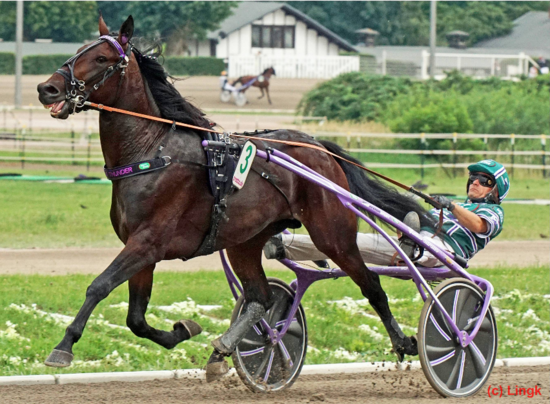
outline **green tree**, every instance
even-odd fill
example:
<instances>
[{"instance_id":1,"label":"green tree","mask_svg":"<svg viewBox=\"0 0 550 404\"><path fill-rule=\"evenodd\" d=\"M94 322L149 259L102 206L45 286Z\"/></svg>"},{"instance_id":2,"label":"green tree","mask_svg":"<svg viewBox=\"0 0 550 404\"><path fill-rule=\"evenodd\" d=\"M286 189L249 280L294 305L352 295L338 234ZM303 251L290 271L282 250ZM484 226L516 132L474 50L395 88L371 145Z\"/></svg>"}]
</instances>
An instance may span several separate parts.
<instances>
[{"instance_id":1,"label":"green tree","mask_svg":"<svg viewBox=\"0 0 550 404\"><path fill-rule=\"evenodd\" d=\"M309 1L289 2L289 3L353 44L358 43L355 31L366 27L376 30L380 33L377 43L381 45L429 45L429 15L430 3L426 1L420 2L411 2L369 1L363 2ZM507 34L513 27L513 20L530 11L546 11L550 3L531 1L523 2L489 1L485 2L467 1L445 2L437 1L437 16L438 45L446 45L445 34L453 30L461 30L470 33L469 44L471 45L483 40Z\"/></svg>"},{"instance_id":2,"label":"green tree","mask_svg":"<svg viewBox=\"0 0 550 404\"><path fill-rule=\"evenodd\" d=\"M232 14L232 10L238 3L233 1L214 2L204 1L188 1L182 2L160 1L156 2L148 1L141 2L134 1L132 2L101 2L100 8L108 24L118 24L113 28L118 29L118 25L130 14L135 18L136 29L142 36L151 37L160 37L167 43L166 54L171 55L183 55L187 49L187 44L190 39L204 40L208 32L219 28L220 23Z\"/></svg>"},{"instance_id":3,"label":"green tree","mask_svg":"<svg viewBox=\"0 0 550 404\"><path fill-rule=\"evenodd\" d=\"M24 40L31 41L37 38L50 38L57 42L81 42L91 38L97 29L97 6L95 1L51 1L24 2ZM16 10L16 2L0 2L0 38L12 42L15 38Z\"/></svg>"}]
</instances>

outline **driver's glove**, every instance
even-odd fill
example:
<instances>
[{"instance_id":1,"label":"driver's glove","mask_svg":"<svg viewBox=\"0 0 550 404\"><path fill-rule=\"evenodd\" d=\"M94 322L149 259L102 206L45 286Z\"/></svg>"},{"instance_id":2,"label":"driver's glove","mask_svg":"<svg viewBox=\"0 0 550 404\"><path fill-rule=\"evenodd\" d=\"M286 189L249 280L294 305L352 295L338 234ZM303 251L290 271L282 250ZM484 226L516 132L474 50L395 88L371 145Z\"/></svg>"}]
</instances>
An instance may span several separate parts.
<instances>
[{"instance_id":1,"label":"driver's glove","mask_svg":"<svg viewBox=\"0 0 550 404\"><path fill-rule=\"evenodd\" d=\"M432 196L432 199L443 206L441 207L447 209L452 212L456 206L455 206L451 200L444 196L438 195L434 196Z\"/></svg>"}]
</instances>

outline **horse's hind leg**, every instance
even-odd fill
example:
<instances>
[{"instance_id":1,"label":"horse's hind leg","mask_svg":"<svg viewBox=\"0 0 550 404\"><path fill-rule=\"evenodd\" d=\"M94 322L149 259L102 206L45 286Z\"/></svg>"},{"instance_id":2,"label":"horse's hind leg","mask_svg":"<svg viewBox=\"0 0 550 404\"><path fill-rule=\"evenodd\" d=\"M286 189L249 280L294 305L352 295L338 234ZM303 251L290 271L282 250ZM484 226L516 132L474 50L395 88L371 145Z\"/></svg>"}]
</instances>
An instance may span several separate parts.
<instances>
[{"instance_id":1,"label":"horse's hind leg","mask_svg":"<svg viewBox=\"0 0 550 404\"><path fill-rule=\"evenodd\" d=\"M248 330L255 324L262 319L271 304L271 291L261 264L262 254L262 249L270 235L275 232L268 232L268 234L263 233L247 243L227 249L228 257L236 274L241 282L246 300L244 311L224 334L212 342L214 349L206 368L207 382L217 380L229 370L223 356L231 355Z\"/></svg>"},{"instance_id":2,"label":"horse's hind leg","mask_svg":"<svg viewBox=\"0 0 550 404\"><path fill-rule=\"evenodd\" d=\"M341 269L345 271L360 288L363 294L380 317L390 337L394 351L401 362L405 355L417 355L416 339L405 336L392 314L388 302L387 296L381 286L379 275L369 270L362 260L356 241L356 232L350 227L349 231L345 231L346 226L340 222L339 231L330 231L322 227L323 220L315 220L310 223L304 222L317 248L333 260Z\"/></svg>"},{"instance_id":3,"label":"horse's hind leg","mask_svg":"<svg viewBox=\"0 0 550 404\"><path fill-rule=\"evenodd\" d=\"M148 339L168 349L174 348L177 344L199 334L202 330L199 324L191 320L181 320L175 323L171 332L156 329L152 327L146 322L145 315L152 291L154 264L144 269L129 279L129 307L127 319L127 324L134 334L139 337Z\"/></svg>"}]
</instances>

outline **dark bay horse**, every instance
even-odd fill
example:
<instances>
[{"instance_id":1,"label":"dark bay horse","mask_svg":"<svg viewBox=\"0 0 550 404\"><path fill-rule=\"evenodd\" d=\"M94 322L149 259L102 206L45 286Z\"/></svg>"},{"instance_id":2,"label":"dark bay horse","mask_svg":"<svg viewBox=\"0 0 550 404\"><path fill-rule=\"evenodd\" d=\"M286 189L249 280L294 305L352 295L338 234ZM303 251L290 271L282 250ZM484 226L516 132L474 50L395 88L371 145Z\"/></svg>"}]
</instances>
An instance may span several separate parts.
<instances>
[{"instance_id":1,"label":"dark bay horse","mask_svg":"<svg viewBox=\"0 0 550 404\"><path fill-rule=\"evenodd\" d=\"M79 340L94 308L118 286L128 280L129 294L128 327L139 337L150 339L166 348L171 348L201 332L200 326L189 320L178 321L170 331L155 329L147 323L145 316L152 289L155 264L162 260L189 259L200 254L198 250L209 231L214 199L209 188L205 154L201 143L206 133L200 129L174 128L170 125L132 116L110 113L103 110L99 112L101 145L107 168L119 167L156 157L162 144L162 155L171 157L172 163L164 169L113 181L111 219L114 230L125 246L117 257L88 287L84 303L63 337L45 362L51 366L69 366L73 358L72 347ZM221 337L213 341L214 350L206 370L216 375L224 356L230 355L249 328L261 319L274 302L262 265L262 248L268 239L288 227L305 226L317 248L329 257L353 279L378 313L389 334L394 349L402 359L405 354L417 355L415 340L404 335L393 316L378 277L364 265L356 243L357 219L333 194L272 163L256 159L246 185L228 198L226 213L229 220L222 223L215 245L216 250L224 249L244 289L246 304L244 313ZM101 16L99 22L100 40L82 48L45 82L38 85L39 99L56 119L65 119L84 108L83 100L194 125L206 129L212 124L201 111L181 97L158 61L134 48L131 42L134 26L132 16L124 22L118 35L111 36ZM342 149L329 142L320 143L300 131L277 130L261 134L265 141L254 141L262 151L268 146L282 150L334 182L387 211L401 220L408 211L414 210L422 214L423 210L412 200L368 177L360 169L317 150L268 142L270 139L289 140L325 146L343 156ZM263 171L275 179L279 190L259 175Z\"/></svg>"},{"instance_id":2,"label":"dark bay horse","mask_svg":"<svg viewBox=\"0 0 550 404\"><path fill-rule=\"evenodd\" d=\"M261 90L261 96L257 98L260 99L264 97L264 89L268 100L269 104L272 104L269 94L269 80L272 75L276 75L275 71L273 67L268 67L270 68L265 69L261 75L257 76L242 76L240 77L232 83L232 87L239 83L243 86L245 86L252 81L254 82L249 86L257 87ZM249 88L246 88L241 91L244 92Z\"/></svg>"}]
</instances>

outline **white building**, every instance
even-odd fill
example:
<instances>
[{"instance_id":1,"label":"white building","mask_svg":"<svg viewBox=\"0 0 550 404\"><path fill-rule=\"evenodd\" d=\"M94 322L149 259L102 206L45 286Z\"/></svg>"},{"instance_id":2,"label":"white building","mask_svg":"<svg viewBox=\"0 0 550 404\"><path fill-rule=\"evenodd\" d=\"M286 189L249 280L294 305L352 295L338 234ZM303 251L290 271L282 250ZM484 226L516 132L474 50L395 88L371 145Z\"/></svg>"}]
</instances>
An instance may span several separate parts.
<instances>
[{"instance_id":1,"label":"white building","mask_svg":"<svg viewBox=\"0 0 550 404\"><path fill-rule=\"evenodd\" d=\"M359 59L355 56L338 56L342 52L357 52L356 48L337 35L303 13L287 4L278 2L242 2L233 10L233 14L222 23L219 29L208 34L208 39L204 41L190 41L189 46L190 56L212 56L227 59L230 76L235 77L247 74L258 74L266 68L273 66L278 77L332 77L346 71L359 70Z\"/></svg>"}]
</instances>

